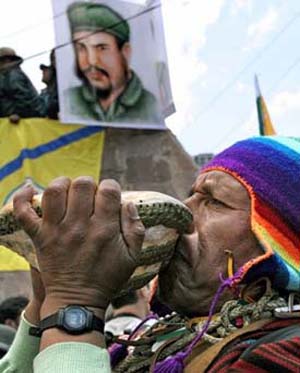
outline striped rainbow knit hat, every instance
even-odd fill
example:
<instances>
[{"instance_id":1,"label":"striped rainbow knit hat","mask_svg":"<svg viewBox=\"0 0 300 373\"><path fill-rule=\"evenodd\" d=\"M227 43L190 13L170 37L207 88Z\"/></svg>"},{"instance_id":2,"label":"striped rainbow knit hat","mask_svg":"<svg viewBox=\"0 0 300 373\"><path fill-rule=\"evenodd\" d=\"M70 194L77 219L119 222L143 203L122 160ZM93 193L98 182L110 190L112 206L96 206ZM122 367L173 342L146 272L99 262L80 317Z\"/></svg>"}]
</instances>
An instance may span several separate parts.
<instances>
[{"instance_id":1,"label":"striped rainbow knit hat","mask_svg":"<svg viewBox=\"0 0 300 373\"><path fill-rule=\"evenodd\" d=\"M236 284L242 281L249 282L261 276L267 276L273 281L273 285L277 288L300 292L300 139L276 136L272 137L257 137L239 142L222 152L206 165L202 172L213 170L223 171L231 175L242 183L248 191L251 199L251 227L264 251L262 255L249 261L238 270L234 276Z\"/></svg>"}]
</instances>

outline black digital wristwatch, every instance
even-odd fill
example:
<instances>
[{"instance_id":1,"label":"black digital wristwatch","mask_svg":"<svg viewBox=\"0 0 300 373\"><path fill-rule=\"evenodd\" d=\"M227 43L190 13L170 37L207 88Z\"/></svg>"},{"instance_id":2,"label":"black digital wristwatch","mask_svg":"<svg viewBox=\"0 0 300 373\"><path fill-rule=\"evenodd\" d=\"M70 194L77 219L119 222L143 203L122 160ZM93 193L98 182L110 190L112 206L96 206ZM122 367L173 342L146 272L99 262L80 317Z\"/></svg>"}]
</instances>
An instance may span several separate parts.
<instances>
[{"instance_id":1,"label":"black digital wristwatch","mask_svg":"<svg viewBox=\"0 0 300 373\"><path fill-rule=\"evenodd\" d=\"M85 307L77 305L70 305L64 308L60 308L55 314L49 316L45 319L41 320L38 327L32 327L28 330L30 335L40 337L45 330L52 328L57 328L62 330L70 334L74 335L78 335L93 331L94 330L98 331L103 334L104 332L104 322L100 318L96 317L94 313L90 310Z\"/></svg>"}]
</instances>

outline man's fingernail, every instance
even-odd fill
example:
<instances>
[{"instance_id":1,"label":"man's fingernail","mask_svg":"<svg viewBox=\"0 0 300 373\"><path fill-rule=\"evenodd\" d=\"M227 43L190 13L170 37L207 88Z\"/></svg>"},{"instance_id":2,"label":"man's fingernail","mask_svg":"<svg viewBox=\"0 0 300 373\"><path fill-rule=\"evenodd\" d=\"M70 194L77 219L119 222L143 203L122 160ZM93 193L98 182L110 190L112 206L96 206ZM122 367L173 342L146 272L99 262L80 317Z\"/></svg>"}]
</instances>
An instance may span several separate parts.
<instances>
[{"instance_id":1,"label":"man's fingernail","mask_svg":"<svg viewBox=\"0 0 300 373\"><path fill-rule=\"evenodd\" d=\"M134 220L140 220L140 219L137 208L136 207L133 202L129 202L127 208L131 219Z\"/></svg>"},{"instance_id":2,"label":"man's fingernail","mask_svg":"<svg viewBox=\"0 0 300 373\"><path fill-rule=\"evenodd\" d=\"M26 181L24 185L24 188L29 189L27 188L32 188L34 193L35 194L39 194L39 193L35 188L32 182L29 180L30 181Z\"/></svg>"}]
</instances>

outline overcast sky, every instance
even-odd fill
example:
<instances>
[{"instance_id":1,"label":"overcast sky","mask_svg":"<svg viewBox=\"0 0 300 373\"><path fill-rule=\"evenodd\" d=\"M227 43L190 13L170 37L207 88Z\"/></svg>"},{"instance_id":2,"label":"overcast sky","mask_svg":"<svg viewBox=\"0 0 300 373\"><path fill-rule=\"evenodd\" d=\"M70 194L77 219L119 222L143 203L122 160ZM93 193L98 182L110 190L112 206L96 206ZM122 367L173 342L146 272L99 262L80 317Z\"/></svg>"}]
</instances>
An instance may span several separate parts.
<instances>
[{"instance_id":1,"label":"overcast sky","mask_svg":"<svg viewBox=\"0 0 300 373\"><path fill-rule=\"evenodd\" d=\"M167 125L174 132L188 152L193 155L204 152L217 152L237 140L258 134L258 127L253 79L256 72L259 77L261 86L274 126L280 135L300 136L300 51L299 47L300 25L300 0L162 0L165 30L172 88L177 112L167 119ZM53 14L50 0L3 0L0 4L0 46L12 46L21 57L37 56L25 61L23 67L39 90L44 86L40 81L41 75L38 67L40 63L49 63L49 52L54 45ZM138 3L143 0L133 0Z\"/></svg>"}]
</instances>

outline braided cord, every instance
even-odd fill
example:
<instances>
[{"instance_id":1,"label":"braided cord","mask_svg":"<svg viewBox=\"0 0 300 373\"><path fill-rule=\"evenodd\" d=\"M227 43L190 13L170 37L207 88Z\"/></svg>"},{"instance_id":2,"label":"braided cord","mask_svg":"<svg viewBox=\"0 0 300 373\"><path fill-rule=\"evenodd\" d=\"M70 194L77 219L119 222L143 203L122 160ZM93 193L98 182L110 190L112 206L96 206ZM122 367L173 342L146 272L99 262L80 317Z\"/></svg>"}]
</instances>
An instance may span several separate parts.
<instances>
[{"instance_id":1,"label":"braided cord","mask_svg":"<svg viewBox=\"0 0 300 373\"><path fill-rule=\"evenodd\" d=\"M280 297L278 293L272 290L270 294L263 295L257 302L248 304L240 300L232 300L225 303L222 308L218 317L217 317L212 321L204 338L212 343L216 343L233 332L256 321L271 318L274 314L275 309L279 307L287 307L287 302L284 298ZM197 325L197 329L200 331L204 324L203 321ZM209 335L211 331L214 335Z\"/></svg>"},{"instance_id":2,"label":"braided cord","mask_svg":"<svg viewBox=\"0 0 300 373\"><path fill-rule=\"evenodd\" d=\"M232 300L225 303L220 312L211 322L200 343L204 344L206 348L218 342L238 329L258 320L271 318L274 314L275 309L279 307L287 307L287 302L284 298L280 297L278 293L272 289L271 291L261 297L257 302L251 303L247 303L242 300ZM179 328L185 325L186 329L184 333L171 344L166 341L166 348L160 348L160 353L155 356L156 360L160 361L176 353L185 349L203 327L206 321L205 319L199 322L192 328L189 327L190 322L177 315L172 318L161 320L146 332L141 339L145 338L145 344L135 348L133 353L115 367L114 373L140 373L149 372L149 368L155 354L151 349L152 347L146 341L149 336L162 336L162 327L166 327L166 334L169 332L167 326L173 326L177 324Z\"/></svg>"}]
</instances>

